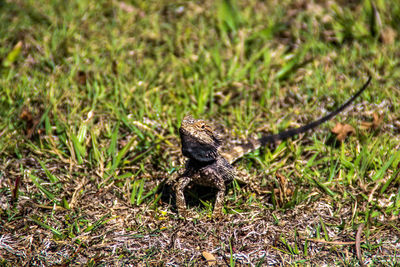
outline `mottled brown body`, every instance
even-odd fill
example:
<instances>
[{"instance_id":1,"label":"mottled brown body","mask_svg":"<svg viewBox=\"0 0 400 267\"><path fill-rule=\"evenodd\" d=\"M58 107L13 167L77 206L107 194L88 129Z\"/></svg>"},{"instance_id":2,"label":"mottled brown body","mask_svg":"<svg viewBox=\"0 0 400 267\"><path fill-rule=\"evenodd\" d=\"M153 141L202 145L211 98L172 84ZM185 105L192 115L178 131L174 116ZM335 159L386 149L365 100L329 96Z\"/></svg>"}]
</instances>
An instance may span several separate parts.
<instances>
[{"instance_id":1,"label":"mottled brown body","mask_svg":"<svg viewBox=\"0 0 400 267\"><path fill-rule=\"evenodd\" d=\"M185 188L191 183L212 187L218 190L214 207L213 216L221 216L226 187L226 184L232 181L235 177L235 170L231 164L239 158L248 153L268 143L286 139L314 128L332 118L343 110L353 102L367 87L371 79L370 76L368 80L357 93L344 104L334 111L323 117L315 121L301 127L287 130L277 134L264 136L257 140L247 142L242 145L232 148L230 153L220 153L219 148L222 143L215 132L204 120L194 119L190 116L186 116L183 120L179 130L181 139L183 155L188 158L185 171L178 179L175 183L174 187L176 198L176 204L180 215L185 216L186 210L186 203L184 195Z\"/></svg>"},{"instance_id":2,"label":"mottled brown body","mask_svg":"<svg viewBox=\"0 0 400 267\"><path fill-rule=\"evenodd\" d=\"M205 164L192 159L189 159L186 164L185 172L181 175L175 185L176 199L176 203L180 215L185 216L186 210L186 202L184 196L184 190L187 185L192 182L204 186L215 188L218 190L215 202L213 215L217 217L221 215L226 188L226 184L231 182L235 176L235 171L232 165L230 165L223 157L219 156L214 161Z\"/></svg>"}]
</instances>

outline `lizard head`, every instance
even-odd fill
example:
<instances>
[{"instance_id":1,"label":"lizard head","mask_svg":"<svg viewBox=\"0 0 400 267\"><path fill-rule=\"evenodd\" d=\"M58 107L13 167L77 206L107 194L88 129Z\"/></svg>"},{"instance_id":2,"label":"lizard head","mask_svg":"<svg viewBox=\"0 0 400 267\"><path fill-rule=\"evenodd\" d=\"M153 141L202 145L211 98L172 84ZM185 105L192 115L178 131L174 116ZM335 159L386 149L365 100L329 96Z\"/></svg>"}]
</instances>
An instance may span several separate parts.
<instances>
[{"instance_id":1,"label":"lizard head","mask_svg":"<svg viewBox=\"0 0 400 267\"><path fill-rule=\"evenodd\" d=\"M185 116L179 129L181 139L182 147L182 152L184 156L201 162L207 162L214 161L218 155L217 149L221 144L220 140L217 136L212 128L203 120L195 119L189 115Z\"/></svg>"}]
</instances>

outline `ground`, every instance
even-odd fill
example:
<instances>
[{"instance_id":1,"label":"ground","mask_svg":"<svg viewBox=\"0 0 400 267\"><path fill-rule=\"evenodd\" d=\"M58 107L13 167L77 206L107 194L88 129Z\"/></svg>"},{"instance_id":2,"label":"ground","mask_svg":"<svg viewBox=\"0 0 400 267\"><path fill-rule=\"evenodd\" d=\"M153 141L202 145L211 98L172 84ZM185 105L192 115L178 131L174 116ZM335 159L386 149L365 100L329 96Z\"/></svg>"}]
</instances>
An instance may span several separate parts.
<instances>
[{"instance_id":1,"label":"ground","mask_svg":"<svg viewBox=\"0 0 400 267\"><path fill-rule=\"evenodd\" d=\"M400 154L400 42L400 5L395 1L182 1L37 1L7 0L0 4L0 209L0 265L135 265L204 266L215 257L218 265L240 266L313 265L399 266ZM193 187L187 192L189 215L186 219L178 217L173 195L165 182L181 173L185 160L181 154L178 127L186 113L210 121L222 135L225 149L246 138L298 126L316 119L337 107L352 95L366 80L370 74L372 78L371 85L349 109L314 131L256 151L234 163L239 177L229 188L225 201L223 218L217 219L211 217L215 193L207 188ZM330 130L344 124L351 133L340 141Z\"/></svg>"}]
</instances>

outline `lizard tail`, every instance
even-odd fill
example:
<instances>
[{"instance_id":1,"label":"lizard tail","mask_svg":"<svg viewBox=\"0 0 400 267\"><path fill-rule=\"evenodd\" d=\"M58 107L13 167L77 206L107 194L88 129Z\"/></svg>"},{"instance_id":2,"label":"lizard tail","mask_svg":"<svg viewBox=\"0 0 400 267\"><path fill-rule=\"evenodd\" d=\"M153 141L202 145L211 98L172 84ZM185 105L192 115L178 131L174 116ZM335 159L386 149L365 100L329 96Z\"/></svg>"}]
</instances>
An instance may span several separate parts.
<instances>
[{"instance_id":1,"label":"lizard tail","mask_svg":"<svg viewBox=\"0 0 400 267\"><path fill-rule=\"evenodd\" d=\"M232 148L229 152L220 154L231 164L244 155L261 147L269 143L287 139L294 136L305 132L316 127L332 118L349 106L368 86L371 80L371 75L365 84L361 87L357 93L341 106L339 108L325 116L315 121L303 126L297 128L286 130L277 134L270 135L261 137L260 139L247 141L247 143L236 146Z\"/></svg>"},{"instance_id":2,"label":"lizard tail","mask_svg":"<svg viewBox=\"0 0 400 267\"><path fill-rule=\"evenodd\" d=\"M259 140L260 145L263 146L271 142L275 142L280 140L284 140L294 136L305 132L316 127L332 118L349 106L353 102L368 86L371 80L371 76L369 76L367 82L361 87L357 93L341 106L339 108L323 117L306 125L297 128L286 130L277 134L270 135L261 137Z\"/></svg>"}]
</instances>

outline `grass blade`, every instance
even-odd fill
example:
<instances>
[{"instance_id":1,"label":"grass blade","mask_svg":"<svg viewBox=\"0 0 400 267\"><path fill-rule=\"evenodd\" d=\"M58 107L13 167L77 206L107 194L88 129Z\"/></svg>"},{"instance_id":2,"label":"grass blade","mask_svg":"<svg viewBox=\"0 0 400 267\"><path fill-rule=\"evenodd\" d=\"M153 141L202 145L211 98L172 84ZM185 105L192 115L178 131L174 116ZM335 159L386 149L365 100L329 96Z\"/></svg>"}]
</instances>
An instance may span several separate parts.
<instances>
[{"instance_id":1,"label":"grass blade","mask_svg":"<svg viewBox=\"0 0 400 267\"><path fill-rule=\"evenodd\" d=\"M381 179L393 162L400 157L400 150L399 150L394 154L390 157L390 158L378 172L372 177L372 181L376 182L377 180Z\"/></svg>"},{"instance_id":2,"label":"grass blade","mask_svg":"<svg viewBox=\"0 0 400 267\"><path fill-rule=\"evenodd\" d=\"M22 47L22 43L23 42L19 41L8 54L3 62L3 66L6 67L10 67L17 59L20 54Z\"/></svg>"},{"instance_id":3,"label":"grass blade","mask_svg":"<svg viewBox=\"0 0 400 267\"><path fill-rule=\"evenodd\" d=\"M29 174L29 176L31 179L31 180L40 191L44 194L45 194L48 199L52 201L55 197L54 194L45 188L38 182L39 180L40 179L32 174Z\"/></svg>"},{"instance_id":4,"label":"grass blade","mask_svg":"<svg viewBox=\"0 0 400 267\"><path fill-rule=\"evenodd\" d=\"M71 131L69 134L72 142L76 158L78 164L82 164L83 162L83 158L85 153L84 149L81 145L76 135Z\"/></svg>"},{"instance_id":5,"label":"grass blade","mask_svg":"<svg viewBox=\"0 0 400 267\"><path fill-rule=\"evenodd\" d=\"M136 204L139 205L141 204L143 200L142 195L143 195L144 183L144 179L141 179L140 182L138 193L137 192Z\"/></svg>"},{"instance_id":6,"label":"grass blade","mask_svg":"<svg viewBox=\"0 0 400 267\"><path fill-rule=\"evenodd\" d=\"M237 7L236 5L236 1L234 0L221 0L219 5L218 8L218 17L220 30L225 33L236 32L238 29L241 21L241 17Z\"/></svg>"},{"instance_id":7,"label":"grass blade","mask_svg":"<svg viewBox=\"0 0 400 267\"><path fill-rule=\"evenodd\" d=\"M121 161L125 156L133 144L136 140L135 138L131 138L129 142L121 149L118 154L114 161L110 171L112 173L120 165Z\"/></svg>"},{"instance_id":8,"label":"grass blade","mask_svg":"<svg viewBox=\"0 0 400 267\"><path fill-rule=\"evenodd\" d=\"M61 232L54 228L32 217L29 217L30 221L31 220L40 226L51 231L51 232L59 238L62 238L63 236L63 234Z\"/></svg>"},{"instance_id":9,"label":"grass blade","mask_svg":"<svg viewBox=\"0 0 400 267\"><path fill-rule=\"evenodd\" d=\"M115 126L111 136L111 142L109 147L107 151L108 155L108 157L112 158L112 165L114 164L115 160L115 154L117 150L118 131L119 129L119 121Z\"/></svg>"},{"instance_id":10,"label":"grass blade","mask_svg":"<svg viewBox=\"0 0 400 267\"><path fill-rule=\"evenodd\" d=\"M58 178L49 172L49 171L46 167L44 163L39 159L37 158L38 161L42 168L45 172L46 175L50 181L50 182L54 183L58 182Z\"/></svg>"},{"instance_id":11,"label":"grass blade","mask_svg":"<svg viewBox=\"0 0 400 267\"><path fill-rule=\"evenodd\" d=\"M398 166L398 168L386 182L382 188L381 189L380 193L383 194L389 186L397 177L400 172L400 166Z\"/></svg>"}]
</instances>

